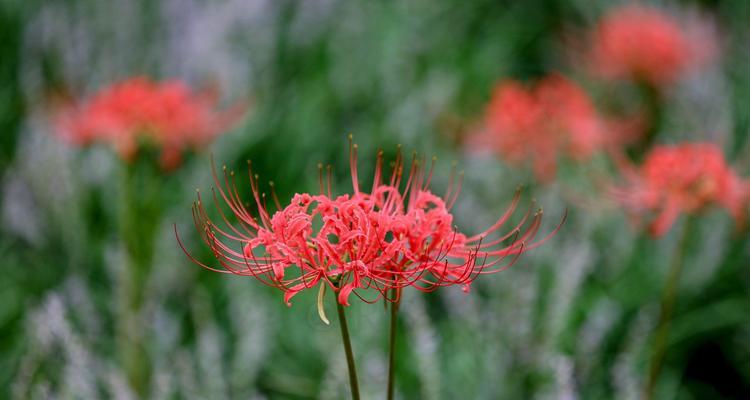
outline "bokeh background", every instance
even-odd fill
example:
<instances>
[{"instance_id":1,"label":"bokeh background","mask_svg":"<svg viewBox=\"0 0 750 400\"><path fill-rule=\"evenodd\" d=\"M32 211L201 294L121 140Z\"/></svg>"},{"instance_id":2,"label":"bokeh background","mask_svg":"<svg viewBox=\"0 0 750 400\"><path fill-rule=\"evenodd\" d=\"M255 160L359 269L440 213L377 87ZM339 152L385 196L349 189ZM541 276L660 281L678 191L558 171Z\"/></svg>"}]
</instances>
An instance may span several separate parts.
<instances>
[{"instance_id":1,"label":"bokeh background","mask_svg":"<svg viewBox=\"0 0 750 400\"><path fill-rule=\"evenodd\" d=\"M173 224L199 259L211 260L195 234L190 208L197 188L211 188L209 157L242 171L248 158L263 180L274 180L281 199L317 188L317 163L332 163L339 192L347 190L347 133L353 133L360 147L362 177L371 171L377 148L392 156L396 145L439 158L435 188L444 189L454 159L465 172L465 184L454 211L463 231L477 232L505 210L518 184L526 184L524 203L534 196L545 209L544 231L552 230L567 209L569 219L555 237L507 271L478 280L468 295L453 287L426 295L408 291L402 304L396 391L399 398L556 399L639 398L642 390L667 267L677 240L676 228L659 240L647 236L606 196L592 176L615 177L615 167L602 155L583 167L561 167L556 181L538 185L531 173L495 157L468 152L464 138L480 120L496 82L510 78L529 82L552 72L562 73L586 89L600 111L637 97L631 88L616 87L589 76L577 54L586 46L580 39L615 2L574 0L491 1L388 1L382 2L258 0L62 1L4 1L0 12L0 398L171 398L336 399L348 397L346 367L336 325L324 326L317 317L314 294L301 294L288 309L279 293L250 279L211 273L189 262L176 243ZM115 351L119 314L116 295L125 263L124 244L117 228L120 160L107 147L75 148L56 138L50 116L58 99L86 95L111 82L137 75L182 79L193 85L218 87L224 102L247 101L249 111L241 123L159 182L163 215L154 240L155 257L144 286L145 297L137 318L150 363L148 388L139 394L129 384ZM725 212L704 213L690 236L658 399L750 398L750 241ZM656 142L709 140L720 144L741 175L749 174L750 102L750 1L656 2L666 13L709 21L718 38L720 54L708 67L681 79L668 92ZM364 398L381 398L386 383L387 313L382 306L353 302L350 320Z\"/></svg>"}]
</instances>

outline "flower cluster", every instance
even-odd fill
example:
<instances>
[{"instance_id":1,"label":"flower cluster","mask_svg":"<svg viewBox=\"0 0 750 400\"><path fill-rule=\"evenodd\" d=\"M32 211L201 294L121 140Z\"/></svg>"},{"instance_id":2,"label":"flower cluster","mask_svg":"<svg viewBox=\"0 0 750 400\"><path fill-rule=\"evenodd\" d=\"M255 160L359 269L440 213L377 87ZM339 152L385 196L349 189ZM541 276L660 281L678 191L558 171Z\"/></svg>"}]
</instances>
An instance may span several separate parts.
<instances>
[{"instance_id":1,"label":"flower cluster","mask_svg":"<svg viewBox=\"0 0 750 400\"><path fill-rule=\"evenodd\" d=\"M706 58L710 58L716 45L700 24L682 24L657 9L638 4L632 4L616 8L604 16L593 33L591 42L593 68L603 77L618 79L633 79L645 82L655 87L659 87L674 81L688 69L703 62Z\"/></svg>"},{"instance_id":2,"label":"flower cluster","mask_svg":"<svg viewBox=\"0 0 750 400\"><path fill-rule=\"evenodd\" d=\"M577 161L584 161L604 145L603 124L590 100L584 91L572 82L559 75L550 75L537 83L534 87L529 89L515 81L507 81L498 85L486 110L482 131L474 137L474 143L483 149L490 148L496 151L509 162L517 164L528 162L532 164L535 173L540 180L547 181L555 177L558 157L565 156Z\"/></svg>"},{"instance_id":3,"label":"flower cluster","mask_svg":"<svg viewBox=\"0 0 750 400\"><path fill-rule=\"evenodd\" d=\"M530 209L505 235L496 232L510 220L519 200L518 193L508 211L485 232L469 237L456 230L450 210L460 190L460 178L453 179L446 194L440 198L429 189L434 163L426 170L424 161L414 157L409 167L399 153L395 160L388 180L384 181L382 151L378 155L371 191L361 191L357 173L357 146L350 144L350 158L353 193L334 196L331 191L330 167L326 175L320 165L320 192L316 194L295 194L288 205L281 207L276 196L272 196L278 210L272 216L266 206L265 196L260 194L258 177L250 173L250 184L258 217L254 217L240 199L234 181L234 173L224 170L223 176L213 173L218 187L213 193L213 200L223 223L219 226L209 219L200 194L193 210L197 229L223 268L214 268L194 260L210 270L254 277L266 284L284 291L287 304L294 295L306 289L329 287L337 293L339 304L348 305L352 294L367 302L375 302L382 298L396 302L400 289L411 286L426 292L447 285L462 285L465 291L477 276L501 271L514 263L521 254L540 245L544 240L533 241L540 227L542 212ZM231 224L222 208L222 201L228 205L238 222Z\"/></svg>"},{"instance_id":4,"label":"flower cluster","mask_svg":"<svg viewBox=\"0 0 750 400\"><path fill-rule=\"evenodd\" d=\"M655 236L661 236L667 231L681 213L696 213L712 205L717 205L727 209L736 220L741 221L744 217L744 203L748 194L748 183L742 181L732 168L727 164L721 151L715 144L705 143L694 143L675 146L658 146L653 149L639 169L629 166L624 167L624 175L629 182L627 186L615 189L615 194L626 207L637 215L647 212L654 213L655 217L650 225L650 231Z\"/></svg>"},{"instance_id":5,"label":"flower cluster","mask_svg":"<svg viewBox=\"0 0 750 400\"><path fill-rule=\"evenodd\" d=\"M242 113L241 107L237 106L224 112L216 111L216 95L208 92L195 93L183 82L175 80L158 83L143 77L138 77L119 82L103 89L86 101L68 108L58 117L58 134L76 145L87 145L98 141L112 146L123 159L130 161L136 158L140 145L152 146L161 150L161 164L164 169L171 169L179 165L184 151L203 147L209 143L219 134L230 127Z\"/></svg>"}]
</instances>

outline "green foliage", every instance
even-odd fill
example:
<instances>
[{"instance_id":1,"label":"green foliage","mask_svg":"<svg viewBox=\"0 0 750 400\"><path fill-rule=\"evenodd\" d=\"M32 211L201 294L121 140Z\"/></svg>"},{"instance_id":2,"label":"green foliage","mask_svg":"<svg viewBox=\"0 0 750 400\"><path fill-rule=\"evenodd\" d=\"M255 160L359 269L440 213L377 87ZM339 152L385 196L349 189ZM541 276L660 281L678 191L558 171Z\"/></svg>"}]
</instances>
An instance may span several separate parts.
<instances>
[{"instance_id":1,"label":"green foliage","mask_svg":"<svg viewBox=\"0 0 750 400\"><path fill-rule=\"evenodd\" d=\"M563 166L558 183L536 186L528 174L497 161L468 156L458 144L481 114L495 83L506 78L530 80L556 70L574 76L582 72L567 58L565 41L582 33L606 7L575 0L495 1L304 2L300 1L218 2L210 7L188 0L164 2L26 2L0 8L0 159L3 213L0 245L0 398L109 398L129 391L117 339L126 312L139 329L150 371L143 398L339 398L348 397L346 370L332 303L326 305L331 327L318 321L314 293L302 293L287 309L280 293L248 278L215 274L190 263L175 242L173 223L193 256L208 263L213 258L193 230L190 207L197 186L211 203L210 157L236 171L239 194L249 200L245 169L248 158L264 184L272 179L282 202L297 192L316 190L318 162L332 164L338 193L349 188L346 134L353 133L360 147L360 177L369 176L377 148L392 156L396 145L440 158L434 186L445 189L451 159L466 169L466 184L456 206L457 222L466 231L480 231L502 211L519 183L545 206L544 231L553 230L566 208L570 214L560 233L508 271L478 280L467 295L453 288L426 295L406 293L398 333L397 392L401 398L559 398L566 394L583 399L640 397L645 378L660 295L676 238L675 230L658 241L638 233L590 180L588 167ZM252 107L246 121L168 177L144 164L126 167L105 149L71 149L51 135L50 92L91 91L113 80L147 72L159 78L178 76L198 85L218 82L228 101L244 98ZM660 398L742 397L750 392L750 248L747 231L736 230L726 215L704 214L690 241L685 277L679 291ZM702 2L702 11L718 19L726 44L716 84L708 90L729 104L727 132L716 132L727 153L748 176L750 101L748 1ZM364 398L380 398L385 388L387 313L381 305L354 304L348 310ZM682 132L674 123L702 110L683 110L667 99L658 139L703 138L704 132ZM122 311L123 271L138 268L137 307ZM719 370L733 381L695 371L706 359L706 348L721 360ZM606 160L595 160L590 168L605 177L614 171ZM597 99L620 93L586 81Z\"/></svg>"}]
</instances>

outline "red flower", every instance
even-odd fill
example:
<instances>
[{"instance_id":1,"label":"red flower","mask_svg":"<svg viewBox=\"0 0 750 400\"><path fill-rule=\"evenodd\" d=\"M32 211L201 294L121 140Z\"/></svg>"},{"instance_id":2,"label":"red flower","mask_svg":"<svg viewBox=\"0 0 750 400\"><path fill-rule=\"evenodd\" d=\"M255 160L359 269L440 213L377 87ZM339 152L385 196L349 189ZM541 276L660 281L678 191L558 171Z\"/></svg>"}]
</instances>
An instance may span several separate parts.
<instances>
[{"instance_id":1,"label":"red flower","mask_svg":"<svg viewBox=\"0 0 750 400\"><path fill-rule=\"evenodd\" d=\"M415 158L404 181L404 162L399 153L395 161L388 181L383 181L383 155L379 152L371 191L360 191L356 161L356 144L350 148L350 157L353 193L336 196L332 195L330 173L325 179L320 165L320 194L296 194L288 205L282 207L274 194L277 210L273 215L267 210L265 197L259 193L258 178L250 173L250 184L258 214L256 219L244 205L234 185L234 174L225 172L222 178L214 174L218 186L212 197L223 223L220 227L209 219L200 196L193 208L196 228L223 268L214 268L192 259L197 263L210 270L254 277L262 282L284 291L286 304L300 291L323 285L336 291L341 304L348 305L351 293L368 302L374 302L383 297L391 301L390 290L412 286L423 291L432 291L439 287L458 284L466 288L477 276L501 271L514 263L521 254L540 245L544 240L533 242L540 225L542 213L529 210L519 223L503 235L497 233L514 212L519 199L517 195L508 211L485 232L469 237L456 230L449 210L458 195L460 180L451 184L445 196L439 197L428 190L433 170L425 171L423 162ZM231 224L220 204L224 201L238 221Z\"/></svg>"},{"instance_id":2,"label":"red flower","mask_svg":"<svg viewBox=\"0 0 750 400\"><path fill-rule=\"evenodd\" d=\"M215 112L216 96L208 92L195 93L184 83L176 80L157 83L142 77L136 77L106 87L81 104L76 105L61 113L58 120L58 134L77 145L86 145L96 142L111 144L122 158L129 161L133 160L142 144L154 146L161 150L161 163L163 168L170 169L180 164L184 150L203 148L223 131L229 128L241 114L239 106L227 112Z\"/></svg>"},{"instance_id":3,"label":"red flower","mask_svg":"<svg viewBox=\"0 0 750 400\"><path fill-rule=\"evenodd\" d=\"M602 123L586 93L572 82L559 75L551 75L538 82L535 87L528 89L515 81L506 81L496 87L485 114L483 129L474 139L474 144L485 148L490 147L511 163L518 164L530 162L539 180L548 181L556 175L558 156L566 156L578 161L584 161L604 145Z\"/></svg>"},{"instance_id":4,"label":"red flower","mask_svg":"<svg viewBox=\"0 0 750 400\"><path fill-rule=\"evenodd\" d=\"M653 149L640 168L625 166L624 173L629 185L615 189L615 194L626 207L637 215L647 212L656 214L648 229L655 236L661 236L667 231L681 213L695 214L712 205L717 205L727 209L736 220L741 221L744 217L744 200L747 195L747 186L727 164L721 151L715 144L705 143L695 143L672 146L658 146Z\"/></svg>"},{"instance_id":5,"label":"red flower","mask_svg":"<svg viewBox=\"0 0 750 400\"><path fill-rule=\"evenodd\" d=\"M655 87L659 87L674 81L685 71L710 57L716 47L713 40L702 25L697 23L683 24L667 15L657 9L638 4L631 4L613 10L602 18L592 36L592 60L595 71L605 77L619 79L634 79L643 81Z\"/></svg>"}]
</instances>

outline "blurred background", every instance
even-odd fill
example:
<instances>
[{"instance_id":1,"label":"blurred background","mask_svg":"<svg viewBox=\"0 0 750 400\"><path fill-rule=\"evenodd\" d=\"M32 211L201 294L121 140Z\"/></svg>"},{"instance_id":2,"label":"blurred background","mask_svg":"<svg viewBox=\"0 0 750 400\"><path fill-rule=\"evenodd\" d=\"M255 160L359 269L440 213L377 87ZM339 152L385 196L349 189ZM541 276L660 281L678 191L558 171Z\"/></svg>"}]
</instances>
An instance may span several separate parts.
<instances>
[{"instance_id":1,"label":"blurred background","mask_svg":"<svg viewBox=\"0 0 750 400\"><path fill-rule=\"evenodd\" d=\"M605 13L623 2L571 0L493 1L414 0L377 2L264 0L58 1L3 1L0 12L0 398L167 398L336 399L348 397L346 366L336 326L325 326L317 317L314 293L300 294L289 309L278 292L248 278L211 273L190 262L176 243L173 225L197 258L211 263L211 254L197 239L190 209L197 188L208 191L213 184L209 158L243 172L249 158L262 181L273 180L282 203L296 192L317 190L317 163L332 163L338 193L348 192L347 133L353 133L360 149L360 177L372 172L377 148L392 156L397 145L439 158L434 186L439 194L446 188L452 160L465 170L464 187L454 209L458 226L465 232L480 232L506 209L518 184L525 185L523 205L535 197L545 210L544 232L553 230L567 209L568 221L556 236L503 273L478 279L469 295L451 287L427 295L406 291L398 333L397 398L564 399L639 398L642 392L667 268L677 242L678 228L655 240L607 198L601 182L617 181L616 167L601 153L584 164L562 163L553 181L539 183L531 171L495 156L473 152L466 140L480 125L496 84L510 78L529 83L553 73L564 75L585 90L598 112L615 114L638 108L643 96L636 85L616 84L595 77L586 66L587 34ZM105 85L134 76L182 80L194 87L216 87L223 104L247 103L247 115L206 149L186 159L178 170L158 176L160 219L136 213L132 221L154 224L152 265L142 279L143 297L133 317L148 365L141 368L143 386L134 388L116 350L123 317L120 304L123 271L127 269L127 240L119 232L121 159L105 145L79 149L54 135L53 113L63 99L87 97ZM658 399L750 398L750 242L725 211L705 212L690 232ZM647 2L677 19L701 22L712 35L717 51L711 62L661 91L656 142L711 141L719 144L740 175L748 176L750 105L750 1ZM364 399L384 397L388 314L383 306L352 302L350 321Z\"/></svg>"}]
</instances>

